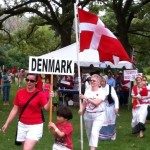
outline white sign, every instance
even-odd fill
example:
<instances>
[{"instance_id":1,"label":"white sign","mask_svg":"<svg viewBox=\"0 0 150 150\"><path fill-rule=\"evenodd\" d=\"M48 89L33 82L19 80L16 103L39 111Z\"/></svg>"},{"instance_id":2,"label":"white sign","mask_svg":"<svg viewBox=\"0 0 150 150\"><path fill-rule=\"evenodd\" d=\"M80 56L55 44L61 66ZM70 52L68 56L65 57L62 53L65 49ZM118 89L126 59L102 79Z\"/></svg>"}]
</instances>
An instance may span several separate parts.
<instances>
[{"instance_id":1,"label":"white sign","mask_svg":"<svg viewBox=\"0 0 150 150\"><path fill-rule=\"evenodd\" d=\"M127 80L134 81L138 73L138 71L136 70L124 70L124 80Z\"/></svg>"},{"instance_id":2,"label":"white sign","mask_svg":"<svg viewBox=\"0 0 150 150\"><path fill-rule=\"evenodd\" d=\"M51 58L38 57L34 57L30 56L29 59L29 73L45 74L49 74L66 75L74 75L74 62L71 60L63 60Z\"/></svg>"}]
</instances>

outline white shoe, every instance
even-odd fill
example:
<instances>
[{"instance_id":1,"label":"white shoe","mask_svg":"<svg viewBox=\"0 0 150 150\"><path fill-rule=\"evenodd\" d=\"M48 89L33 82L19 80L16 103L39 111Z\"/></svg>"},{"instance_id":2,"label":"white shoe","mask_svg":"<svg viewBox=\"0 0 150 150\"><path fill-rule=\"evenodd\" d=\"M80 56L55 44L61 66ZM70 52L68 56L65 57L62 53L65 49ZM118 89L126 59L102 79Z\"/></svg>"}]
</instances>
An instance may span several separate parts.
<instances>
[{"instance_id":1,"label":"white shoe","mask_svg":"<svg viewBox=\"0 0 150 150\"><path fill-rule=\"evenodd\" d=\"M111 138L111 140L114 140L112 141L116 140L116 132Z\"/></svg>"}]
</instances>

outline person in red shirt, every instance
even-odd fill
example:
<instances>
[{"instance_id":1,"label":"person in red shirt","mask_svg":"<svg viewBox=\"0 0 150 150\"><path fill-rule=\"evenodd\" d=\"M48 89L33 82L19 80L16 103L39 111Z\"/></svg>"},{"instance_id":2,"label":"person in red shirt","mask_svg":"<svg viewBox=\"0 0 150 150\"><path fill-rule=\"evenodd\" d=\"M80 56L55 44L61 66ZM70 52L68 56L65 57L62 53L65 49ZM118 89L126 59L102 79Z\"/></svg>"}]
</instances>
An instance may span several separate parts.
<instances>
[{"instance_id":1,"label":"person in red shirt","mask_svg":"<svg viewBox=\"0 0 150 150\"><path fill-rule=\"evenodd\" d=\"M48 126L48 127L54 136L55 138L55 144L54 142L52 150L73 150L73 144L72 139L73 127L70 121L69 123L69 120L73 118L73 116L71 110L66 106L61 106L57 111L57 121L56 123L50 122Z\"/></svg>"},{"instance_id":2,"label":"person in red shirt","mask_svg":"<svg viewBox=\"0 0 150 150\"><path fill-rule=\"evenodd\" d=\"M44 84L43 82L43 91L48 100L49 100L50 93L51 89L51 87L48 77L45 82Z\"/></svg>"},{"instance_id":3,"label":"person in red shirt","mask_svg":"<svg viewBox=\"0 0 150 150\"><path fill-rule=\"evenodd\" d=\"M36 85L36 88L40 90L41 91L43 91L43 84L42 77L39 73Z\"/></svg>"},{"instance_id":4,"label":"person in red shirt","mask_svg":"<svg viewBox=\"0 0 150 150\"><path fill-rule=\"evenodd\" d=\"M17 141L19 141L23 143L23 150L33 150L38 141L42 136L43 132L43 119L41 111L42 108L46 109L44 110L49 110L49 106L50 104L49 102L44 95L43 92L40 91L36 88L37 76L36 74L27 74L26 81L26 87L18 90L14 99L14 105L6 121L1 130L5 133L10 124L14 119L17 115L17 114L21 114L21 116L19 116L18 128L17 137ZM25 109L24 108L28 100L32 97L35 93L37 93L36 96L34 96Z\"/></svg>"}]
</instances>

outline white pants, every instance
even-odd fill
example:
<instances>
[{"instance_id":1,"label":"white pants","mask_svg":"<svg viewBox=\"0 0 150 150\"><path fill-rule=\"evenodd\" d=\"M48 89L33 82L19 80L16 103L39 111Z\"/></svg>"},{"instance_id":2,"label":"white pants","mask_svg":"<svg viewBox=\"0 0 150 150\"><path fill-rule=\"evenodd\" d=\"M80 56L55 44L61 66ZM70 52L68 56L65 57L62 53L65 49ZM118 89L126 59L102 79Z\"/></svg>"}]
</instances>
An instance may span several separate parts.
<instances>
[{"instance_id":1,"label":"white pants","mask_svg":"<svg viewBox=\"0 0 150 150\"><path fill-rule=\"evenodd\" d=\"M101 112L93 113L89 113L85 111L84 115L84 119L86 131L89 143L89 146L96 147L98 146L99 134L99 132L103 125L106 119L106 113L105 111Z\"/></svg>"},{"instance_id":2,"label":"white pants","mask_svg":"<svg viewBox=\"0 0 150 150\"><path fill-rule=\"evenodd\" d=\"M52 149L53 150L72 150L60 144L54 143Z\"/></svg>"},{"instance_id":3,"label":"white pants","mask_svg":"<svg viewBox=\"0 0 150 150\"><path fill-rule=\"evenodd\" d=\"M138 107L134 109L132 109L132 119L131 126L134 127L140 122L144 124L145 124L146 119L148 111L147 113L147 109L148 105L147 104L143 104Z\"/></svg>"},{"instance_id":4,"label":"white pants","mask_svg":"<svg viewBox=\"0 0 150 150\"><path fill-rule=\"evenodd\" d=\"M43 123L39 124L31 125L27 125L20 122L18 122L18 128L17 137L17 141L25 141L27 139L35 140L37 141L42 137L43 131Z\"/></svg>"}]
</instances>

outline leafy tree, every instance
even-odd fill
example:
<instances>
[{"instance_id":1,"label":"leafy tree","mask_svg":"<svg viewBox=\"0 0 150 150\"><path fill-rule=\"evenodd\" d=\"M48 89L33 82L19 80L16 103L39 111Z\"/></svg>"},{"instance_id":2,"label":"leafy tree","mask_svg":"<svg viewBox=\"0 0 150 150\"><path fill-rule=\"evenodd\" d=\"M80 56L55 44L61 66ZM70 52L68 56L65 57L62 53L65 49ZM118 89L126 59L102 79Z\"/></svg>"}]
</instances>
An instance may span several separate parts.
<instances>
[{"instance_id":1,"label":"leafy tree","mask_svg":"<svg viewBox=\"0 0 150 150\"><path fill-rule=\"evenodd\" d=\"M35 22L37 23L35 24L39 26L46 25L51 25L56 32L60 35L61 41L61 46L65 46L70 44L71 40L71 34L73 22L74 14L73 12L74 8L74 1L72 0L63 0L59 1L53 0L15 0L13 3L12 0L10 5L9 1L10 2L9 0L3 0L4 4L5 2L5 7L3 8L1 8L0 16L5 15L1 21L1 23L8 19L9 17L22 14L28 12L33 13L40 17L42 21ZM62 13L59 12L61 11Z\"/></svg>"},{"instance_id":2,"label":"leafy tree","mask_svg":"<svg viewBox=\"0 0 150 150\"><path fill-rule=\"evenodd\" d=\"M13 45L23 53L26 55L33 55L38 56L44 54L42 53L47 53L56 49L56 45L60 45L58 44L60 41L58 36L55 36L55 34L53 30L51 30L49 26L37 27L37 29L33 32L35 33L29 36L28 34L31 32L30 25L27 29L23 28L25 29L18 30L18 31L14 33L13 37L13 41L10 43Z\"/></svg>"},{"instance_id":3,"label":"leafy tree","mask_svg":"<svg viewBox=\"0 0 150 150\"><path fill-rule=\"evenodd\" d=\"M136 18L135 17L132 21L132 24L130 30L131 34L129 34L130 43L131 43L134 49L136 60L136 65L137 67L142 69L142 68L150 65L149 57L150 53L150 44L149 46L150 32L149 28L150 22L150 13L149 15L150 9L150 3L144 7L137 13Z\"/></svg>"},{"instance_id":4,"label":"leafy tree","mask_svg":"<svg viewBox=\"0 0 150 150\"><path fill-rule=\"evenodd\" d=\"M118 14L116 16L114 8L115 9L118 8L120 11L119 15L120 14L124 13L123 9L127 3L131 2L130 0L126 1L117 1L114 3L115 1L103 1L104 4L105 2L105 6L100 4L99 6L99 10L105 10L106 14L100 18L105 22L105 23L110 30L113 31L116 36L121 37L121 32L123 36L122 37L127 37L121 39L127 39L125 43L127 42L129 44L125 44L125 46L127 50L127 45L129 46L128 51L129 54L132 55L132 52L134 48L136 60L136 65L138 68L142 68L144 66L148 66L150 62L148 61L149 59L148 57L150 53L149 44L150 32L149 28L150 22L150 13L149 15L150 9L150 3L146 3L149 1L143 1L143 5L142 3L133 3L134 1L131 3L128 11L126 15L122 16L122 20L124 17L124 20L125 24L123 25L120 24L116 17ZM96 3L96 7L94 6L92 4L92 8L90 5L91 11L94 7L94 12L96 12L97 4ZM129 16L132 14L133 12L133 16ZM118 4L120 4L121 2L122 6ZM114 5L115 5L115 7L111 7ZM118 25L120 29L118 30ZM122 30L122 32L118 31L120 30ZM127 21L130 19L130 22ZM106 7L106 5L108 6L110 7ZM121 6L120 9L119 8L119 6ZM127 29L127 25L129 26ZM126 31L126 32L123 31L127 30ZM117 23L117 27L116 25Z\"/></svg>"},{"instance_id":5,"label":"leafy tree","mask_svg":"<svg viewBox=\"0 0 150 150\"><path fill-rule=\"evenodd\" d=\"M5 46L6 48L3 47L3 51L4 51L6 55L6 59L5 63L7 66L8 67L16 66L22 68L27 68L28 66L28 57L31 56L38 56L56 49L56 44L57 46L60 41L58 36L57 38L54 33L54 31L50 30L50 27L48 26L45 26L41 27L37 27L36 31L31 36L27 37L26 37L30 31L30 27L22 29L19 30L12 33L12 39L10 43Z\"/></svg>"},{"instance_id":6,"label":"leafy tree","mask_svg":"<svg viewBox=\"0 0 150 150\"><path fill-rule=\"evenodd\" d=\"M60 35L61 43L61 47L63 47L70 44L71 42L71 37L74 14L73 9L74 11L74 0L16 0L10 3L9 4L10 0L3 0L5 4L5 8L1 8L0 16L5 15L1 20L1 24L10 17L13 16L23 14L27 12L36 14L39 18L39 19L34 22L33 27L34 29L35 24L39 26L45 25L50 25L54 29L56 33ZM128 53L129 54L131 55L132 50L132 46L129 40L129 34L132 34L132 36L138 35L141 36L146 34L150 31L146 32L142 28L134 30L131 27L132 23L137 16L143 9L143 7L149 4L149 0L96 0L98 1L90 0L83 0L79 2L79 5L83 7L89 6L89 4L98 4L104 8L106 12L111 12L112 17L114 15L115 20L112 22L115 26L115 28L114 32L121 41ZM94 12L98 12L98 7L96 6L92 8L94 8ZM143 33L139 35L139 30ZM149 37L149 35L146 36Z\"/></svg>"},{"instance_id":7,"label":"leafy tree","mask_svg":"<svg viewBox=\"0 0 150 150\"><path fill-rule=\"evenodd\" d=\"M0 50L0 66L4 65L5 63L6 58L5 60L6 57L4 51L1 50L1 47Z\"/></svg>"}]
</instances>

